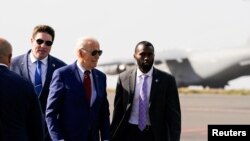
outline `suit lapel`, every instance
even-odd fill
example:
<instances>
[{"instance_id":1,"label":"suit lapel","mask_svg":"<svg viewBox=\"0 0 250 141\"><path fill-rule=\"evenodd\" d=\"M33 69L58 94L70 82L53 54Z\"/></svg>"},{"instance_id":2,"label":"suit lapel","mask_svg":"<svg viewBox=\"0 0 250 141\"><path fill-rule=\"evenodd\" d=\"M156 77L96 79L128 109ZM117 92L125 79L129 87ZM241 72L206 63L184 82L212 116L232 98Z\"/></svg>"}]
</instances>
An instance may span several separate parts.
<instances>
[{"instance_id":1,"label":"suit lapel","mask_svg":"<svg viewBox=\"0 0 250 141\"><path fill-rule=\"evenodd\" d=\"M43 87L41 91L42 94L43 92L43 91L46 87L50 85L50 83L53 73L56 68L56 65L54 64L52 59L50 55L48 55L47 70L45 78L45 81Z\"/></svg>"},{"instance_id":2,"label":"suit lapel","mask_svg":"<svg viewBox=\"0 0 250 141\"><path fill-rule=\"evenodd\" d=\"M83 76L79 76L81 75L79 74L76 62L73 64L72 65L72 69L73 77L74 75L77 81L76 85L77 84L80 84L79 88L80 87L81 87L83 92L84 93L85 93L83 81L82 78L83 80Z\"/></svg>"},{"instance_id":3,"label":"suit lapel","mask_svg":"<svg viewBox=\"0 0 250 141\"><path fill-rule=\"evenodd\" d=\"M153 100L155 96L156 95L158 90L157 86L160 86L158 84L160 80L160 78L158 74L156 69L154 68L153 67L152 81L151 89L150 93L149 106L150 108L151 105L151 101L155 101Z\"/></svg>"},{"instance_id":4,"label":"suit lapel","mask_svg":"<svg viewBox=\"0 0 250 141\"><path fill-rule=\"evenodd\" d=\"M100 92L99 93L100 88L99 90L99 85L98 81L99 83L99 78L94 68L92 71L92 73L93 81L95 86L96 92L96 98L93 104L94 106L94 103L98 100Z\"/></svg>"},{"instance_id":5,"label":"suit lapel","mask_svg":"<svg viewBox=\"0 0 250 141\"><path fill-rule=\"evenodd\" d=\"M94 83L96 90L97 93L100 93L98 92L99 88L98 90L99 86L99 82L98 84L99 80L99 78L94 68L92 71L92 75Z\"/></svg>"},{"instance_id":6,"label":"suit lapel","mask_svg":"<svg viewBox=\"0 0 250 141\"><path fill-rule=\"evenodd\" d=\"M23 60L22 60L20 65L20 69L22 73L23 77L28 78L31 82L31 79L29 74L28 63L30 50L25 56L24 54Z\"/></svg>"},{"instance_id":7,"label":"suit lapel","mask_svg":"<svg viewBox=\"0 0 250 141\"><path fill-rule=\"evenodd\" d=\"M132 103L133 101L135 89L136 75L136 69L134 69L130 74L128 83L130 84L128 84L129 88L129 93L130 91L129 96L129 103Z\"/></svg>"},{"instance_id":8,"label":"suit lapel","mask_svg":"<svg viewBox=\"0 0 250 141\"><path fill-rule=\"evenodd\" d=\"M70 79L68 79L74 82L74 89L78 90L77 91L76 95L77 94L78 96L79 94L82 99L81 98L80 102L81 100L83 105L86 105L83 107L87 108L90 106L86 104L88 103L86 102L84 102L82 101L85 101L86 99L85 100L86 93L85 95L85 90L83 82L83 76L80 75L79 72L77 65L77 61L74 62L74 63L70 65L71 71L72 71L70 75Z\"/></svg>"},{"instance_id":9,"label":"suit lapel","mask_svg":"<svg viewBox=\"0 0 250 141\"><path fill-rule=\"evenodd\" d=\"M53 64L50 56L48 56L48 64L47 71L45 79L45 84L44 85L48 83L50 82L48 82L50 77L51 77L53 73L52 73L54 69L55 71L55 64Z\"/></svg>"}]
</instances>

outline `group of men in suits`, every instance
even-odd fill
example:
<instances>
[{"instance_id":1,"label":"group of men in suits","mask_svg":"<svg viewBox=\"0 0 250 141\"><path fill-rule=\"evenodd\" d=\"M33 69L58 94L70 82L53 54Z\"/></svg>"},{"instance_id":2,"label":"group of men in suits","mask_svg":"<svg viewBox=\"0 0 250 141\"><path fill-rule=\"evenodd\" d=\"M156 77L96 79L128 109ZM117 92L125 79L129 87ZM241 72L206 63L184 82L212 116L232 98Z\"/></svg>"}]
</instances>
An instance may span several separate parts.
<instances>
[{"instance_id":1,"label":"group of men in suits","mask_svg":"<svg viewBox=\"0 0 250 141\"><path fill-rule=\"evenodd\" d=\"M112 122L110 123L109 103L107 99L106 84L106 75L95 68L102 53L99 42L95 39L91 37L80 38L76 45L77 60L73 64L67 65L62 61L54 57L49 54L55 37L55 32L49 25L39 25L34 28L31 40L32 48L26 54L16 57L10 62L11 56L5 55L7 62L1 62L1 55L5 53L6 40L0 38L0 71L7 73L0 73L1 84L0 122L0 138L24 141L34 140L59 141L129 141L134 140L157 141L179 141L181 132L181 113L178 93L174 77L153 67L154 59L154 47L149 41L140 41L135 47L134 58L137 62L138 67L124 72L119 75L117 83ZM19 113L22 113L24 117L28 118L35 117L30 123L25 123L26 120L19 116L24 122L17 125L13 125L17 119L10 120ZM10 135L16 127L24 131L15 130L18 134L24 133L22 139L18 136L14 137ZM2 107L7 107L14 112L7 115ZM40 74L39 79L42 86L41 91L37 85L37 74ZM22 102L16 100L17 98L21 100L28 99L32 99L32 101ZM26 82L26 86L20 85L14 85L12 84ZM13 85L14 89L8 89L7 84ZM2 99L8 99L10 100L2 104ZM26 98L24 93L29 93L30 98ZM12 71L16 72L19 76L7 69L9 66ZM29 108L30 112L23 108ZM8 96L9 92L13 97ZM45 127L45 134L42 132ZM8 48L12 48L10 44ZM11 50L7 53L11 54ZM4 77L7 80L3 81ZM34 87L31 87L32 82ZM11 75L13 77L7 78ZM14 78L16 82L13 82Z\"/></svg>"}]
</instances>

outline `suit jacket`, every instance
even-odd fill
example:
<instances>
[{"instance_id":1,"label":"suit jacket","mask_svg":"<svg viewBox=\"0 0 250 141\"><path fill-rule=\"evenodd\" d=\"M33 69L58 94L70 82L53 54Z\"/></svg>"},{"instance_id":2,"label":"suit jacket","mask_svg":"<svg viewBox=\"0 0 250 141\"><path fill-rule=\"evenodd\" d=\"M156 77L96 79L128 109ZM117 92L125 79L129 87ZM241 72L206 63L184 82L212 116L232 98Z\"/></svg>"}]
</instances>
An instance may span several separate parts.
<instances>
[{"instance_id":1,"label":"suit jacket","mask_svg":"<svg viewBox=\"0 0 250 141\"><path fill-rule=\"evenodd\" d=\"M90 130L94 141L99 141L99 132L100 132L102 140L108 140L110 135L109 130L110 123L109 118L109 104L107 99L106 86L106 75L96 69L92 69L92 74L96 90L97 95L95 101L90 108L85 98L85 92L84 85L82 81L82 77L80 77L76 63L63 67L59 69L54 72L50 88L46 112L46 119L49 131L53 141L63 139L67 141L87 141L87 136Z\"/></svg>"},{"instance_id":2,"label":"suit jacket","mask_svg":"<svg viewBox=\"0 0 250 141\"><path fill-rule=\"evenodd\" d=\"M43 141L44 135L44 129L41 110L39 102L34 90L33 85L29 81L25 80L15 73L10 71L6 66L0 66L0 121L1 141Z\"/></svg>"},{"instance_id":3,"label":"suit jacket","mask_svg":"<svg viewBox=\"0 0 250 141\"><path fill-rule=\"evenodd\" d=\"M172 76L164 72L157 69L153 68L152 81L149 103L149 118L151 125L155 141L180 141L181 125L181 115L179 99L178 93L175 80ZM136 69L131 69L120 74L118 80L116 90L116 94L115 98L114 105L113 119L111 125L111 135L113 141L121 141L126 131L126 126L130 117L135 89L136 79Z\"/></svg>"},{"instance_id":4,"label":"suit jacket","mask_svg":"<svg viewBox=\"0 0 250 141\"><path fill-rule=\"evenodd\" d=\"M42 111L45 115L46 103L47 105L47 99L49 92L49 87L52 77L53 73L56 69L66 65L64 62L50 55L48 57L48 63L47 72L45 77L46 79L42 89L39 95L40 104L41 104ZM28 63L29 55L31 52L31 50L30 50L25 54L21 55L14 58L12 61L10 69L15 72L22 76L23 77L31 81L30 74L29 76Z\"/></svg>"}]
</instances>

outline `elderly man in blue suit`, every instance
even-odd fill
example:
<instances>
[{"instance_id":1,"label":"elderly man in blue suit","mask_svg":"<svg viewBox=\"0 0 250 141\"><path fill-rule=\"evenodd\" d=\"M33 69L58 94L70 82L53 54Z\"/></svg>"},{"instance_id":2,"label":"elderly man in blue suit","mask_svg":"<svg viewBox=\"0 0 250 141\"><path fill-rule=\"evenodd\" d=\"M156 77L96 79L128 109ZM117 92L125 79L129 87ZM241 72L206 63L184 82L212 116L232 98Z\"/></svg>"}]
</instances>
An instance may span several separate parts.
<instances>
[{"instance_id":1,"label":"elderly man in blue suit","mask_svg":"<svg viewBox=\"0 0 250 141\"><path fill-rule=\"evenodd\" d=\"M61 68L55 71L53 75L52 81L50 87L50 91L47 104L46 113L46 118L48 129L53 141L63 140L68 141L99 141L101 136L101 140L104 141L109 140L110 131L109 130L110 125L109 116L109 104L107 99L106 84L106 75L100 71L95 68L102 52L100 49L100 45L96 39L90 37L80 38L77 44L77 61L70 65Z\"/></svg>"}]
</instances>

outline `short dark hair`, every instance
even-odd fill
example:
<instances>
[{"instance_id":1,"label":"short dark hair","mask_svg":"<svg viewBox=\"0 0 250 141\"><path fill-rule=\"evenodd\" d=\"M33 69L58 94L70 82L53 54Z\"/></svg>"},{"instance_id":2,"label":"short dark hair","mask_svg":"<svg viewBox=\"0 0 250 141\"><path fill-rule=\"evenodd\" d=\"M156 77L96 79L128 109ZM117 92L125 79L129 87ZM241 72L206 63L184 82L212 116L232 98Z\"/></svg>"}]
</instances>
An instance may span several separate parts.
<instances>
[{"instance_id":1,"label":"short dark hair","mask_svg":"<svg viewBox=\"0 0 250 141\"><path fill-rule=\"evenodd\" d=\"M144 45L146 47L151 47L153 50L154 52L154 46L152 45L153 44L147 41L141 41L138 43L137 44L135 48L135 52L137 48L139 45Z\"/></svg>"},{"instance_id":2,"label":"short dark hair","mask_svg":"<svg viewBox=\"0 0 250 141\"><path fill-rule=\"evenodd\" d=\"M54 40L55 36L55 32L53 28L47 25L37 25L33 30L32 34L32 38L34 38L35 37L37 33L42 32L48 33L48 34L52 36L52 43Z\"/></svg>"}]
</instances>

